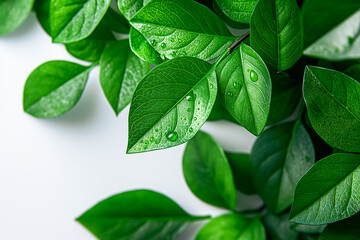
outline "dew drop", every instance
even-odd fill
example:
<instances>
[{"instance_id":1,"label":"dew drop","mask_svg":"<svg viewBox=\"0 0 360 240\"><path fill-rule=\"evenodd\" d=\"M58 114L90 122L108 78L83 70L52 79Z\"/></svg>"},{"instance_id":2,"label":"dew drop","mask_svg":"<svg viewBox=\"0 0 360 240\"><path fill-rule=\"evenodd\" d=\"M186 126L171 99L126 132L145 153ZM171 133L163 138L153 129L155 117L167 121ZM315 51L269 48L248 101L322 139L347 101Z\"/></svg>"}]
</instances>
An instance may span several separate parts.
<instances>
[{"instance_id":1,"label":"dew drop","mask_svg":"<svg viewBox=\"0 0 360 240\"><path fill-rule=\"evenodd\" d=\"M191 126L189 129L189 132L193 132L193 128Z\"/></svg>"},{"instance_id":2,"label":"dew drop","mask_svg":"<svg viewBox=\"0 0 360 240\"><path fill-rule=\"evenodd\" d=\"M226 94L231 97L233 96L233 93L229 92Z\"/></svg>"},{"instance_id":3,"label":"dew drop","mask_svg":"<svg viewBox=\"0 0 360 240\"><path fill-rule=\"evenodd\" d=\"M239 84L240 83L234 82L233 85L235 89L238 89L240 87Z\"/></svg>"},{"instance_id":4,"label":"dew drop","mask_svg":"<svg viewBox=\"0 0 360 240\"><path fill-rule=\"evenodd\" d=\"M253 70L251 70L250 75L250 77L251 81L256 82L258 79L258 74Z\"/></svg>"},{"instance_id":5,"label":"dew drop","mask_svg":"<svg viewBox=\"0 0 360 240\"><path fill-rule=\"evenodd\" d=\"M213 87L213 84L210 84L210 89L213 89L214 85Z\"/></svg>"},{"instance_id":6,"label":"dew drop","mask_svg":"<svg viewBox=\"0 0 360 240\"><path fill-rule=\"evenodd\" d=\"M151 137L150 140L150 142L154 142L155 138L154 140L154 137Z\"/></svg>"},{"instance_id":7,"label":"dew drop","mask_svg":"<svg viewBox=\"0 0 360 240\"><path fill-rule=\"evenodd\" d=\"M198 120L197 119L197 117L194 117L194 121Z\"/></svg>"},{"instance_id":8,"label":"dew drop","mask_svg":"<svg viewBox=\"0 0 360 240\"><path fill-rule=\"evenodd\" d=\"M165 60L166 59L165 54L160 54L160 58L163 60Z\"/></svg>"},{"instance_id":9,"label":"dew drop","mask_svg":"<svg viewBox=\"0 0 360 240\"><path fill-rule=\"evenodd\" d=\"M157 138L159 139L156 139L155 144L159 144L161 140L161 138Z\"/></svg>"},{"instance_id":10,"label":"dew drop","mask_svg":"<svg viewBox=\"0 0 360 240\"><path fill-rule=\"evenodd\" d=\"M307 156L305 157L307 158L305 158L307 162L310 162L311 158Z\"/></svg>"},{"instance_id":11,"label":"dew drop","mask_svg":"<svg viewBox=\"0 0 360 240\"><path fill-rule=\"evenodd\" d=\"M156 40L152 40L151 43L152 46L155 46L156 44Z\"/></svg>"},{"instance_id":12,"label":"dew drop","mask_svg":"<svg viewBox=\"0 0 360 240\"><path fill-rule=\"evenodd\" d=\"M186 96L186 98L187 101L192 101L193 99L194 98L190 95Z\"/></svg>"},{"instance_id":13,"label":"dew drop","mask_svg":"<svg viewBox=\"0 0 360 240\"><path fill-rule=\"evenodd\" d=\"M353 44L354 40L354 37L350 36L349 35L348 40L349 45Z\"/></svg>"},{"instance_id":14,"label":"dew drop","mask_svg":"<svg viewBox=\"0 0 360 240\"><path fill-rule=\"evenodd\" d=\"M178 137L178 136L177 132L173 131L166 131L165 135L168 140L172 142L176 141Z\"/></svg>"},{"instance_id":15,"label":"dew drop","mask_svg":"<svg viewBox=\"0 0 360 240\"><path fill-rule=\"evenodd\" d=\"M150 143L149 142L147 139L145 142L146 145Z\"/></svg>"},{"instance_id":16,"label":"dew drop","mask_svg":"<svg viewBox=\"0 0 360 240\"><path fill-rule=\"evenodd\" d=\"M166 47L166 43L162 42L164 43L161 43L161 47L164 48Z\"/></svg>"}]
</instances>

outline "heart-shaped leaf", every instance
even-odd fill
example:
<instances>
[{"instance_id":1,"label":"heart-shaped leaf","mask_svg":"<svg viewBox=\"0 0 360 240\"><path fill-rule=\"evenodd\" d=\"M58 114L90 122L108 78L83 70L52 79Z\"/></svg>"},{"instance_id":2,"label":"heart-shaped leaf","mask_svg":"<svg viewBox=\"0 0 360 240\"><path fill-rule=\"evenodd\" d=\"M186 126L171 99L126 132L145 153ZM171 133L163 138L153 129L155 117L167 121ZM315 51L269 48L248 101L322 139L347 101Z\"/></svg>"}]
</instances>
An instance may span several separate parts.
<instances>
[{"instance_id":1,"label":"heart-shaped leaf","mask_svg":"<svg viewBox=\"0 0 360 240\"><path fill-rule=\"evenodd\" d=\"M360 155L347 153L336 153L325 158L316 163L301 179L296 186L294 201L291 209L290 218L291 221L304 224L315 225L331 223L337 221L350 217L360 211Z\"/></svg>"},{"instance_id":2,"label":"heart-shaped leaf","mask_svg":"<svg viewBox=\"0 0 360 240\"><path fill-rule=\"evenodd\" d=\"M134 93L130 109L129 118L129 126L128 153L134 153L166 148L178 145L188 141L194 136L207 119L215 102L217 93L217 86L214 68L208 63L200 59L188 57L182 57L167 61L153 69L138 85Z\"/></svg>"}]
</instances>

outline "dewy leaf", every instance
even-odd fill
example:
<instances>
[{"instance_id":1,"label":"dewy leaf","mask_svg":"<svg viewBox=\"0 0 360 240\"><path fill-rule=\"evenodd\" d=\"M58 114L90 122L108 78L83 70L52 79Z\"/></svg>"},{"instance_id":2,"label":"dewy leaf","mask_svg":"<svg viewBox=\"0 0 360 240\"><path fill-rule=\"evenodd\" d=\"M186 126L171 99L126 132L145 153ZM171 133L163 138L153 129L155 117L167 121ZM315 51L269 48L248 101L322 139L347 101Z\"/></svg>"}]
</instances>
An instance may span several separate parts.
<instances>
[{"instance_id":1,"label":"dewy leaf","mask_svg":"<svg viewBox=\"0 0 360 240\"><path fill-rule=\"evenodd\" d=\"M258 1L259 0L235 0L237 1L231 0L215 0L220 9L231 19L238 22L243 23L250 23L250 21L251 15Z\"/></svg>"},{"instance_id":2,"label":"dewy leaf","mask_svg":"<svg viewBox=\"0 0 360 240\"><path fill-rule=\"evenodd\" d=\"M289 214L290 213L286 212L280 215L274 215L268 212L267 212L263 219L263 222L265 226L267 231L271 238L271 240L297 240L299 234L290 227L291 223L289 220Z\"/></svg>"},{"instance_id":3,"label":"dewy leaf","mask_svg":"<svg viewBox=\"0 0 360 240\"><path fill-rule=\"evenodd\" d=\"M318 40L310 46L304 51L304 55L317 58L324 59L331 61L340 61L360 58L360 10L354 14L343 22L338 26Z\"/></svg>"},{"instance_id":4,"label":"dewy leaf","mask_svg":"<svg viewBox=\"0 0 360 240\"><path fill-rule=\"evenodd\" d=\"M183 173L188 186L193 193L200 199L210 204L217 206L235 210L237 198L233 177L229 163L222 148L210 135L200 131L188 143L185 150L183 158Z\"/></svg>"},{"instance_id":5,"label":"dewy leaf","mask_svg":"<svg viewBox=\"0 0 360 240\"><path fill-rule=\"evenodd\" d=\"M263 130L266 124L267 118L269 113L271 97L271 82L270 75L265 64L257 53L251 48L243 43L234 51L222 61L220 63L216 69L216 73L219 85L219 95L226 108L237 121L249 131L255 135L259 135Z\"/></svg>"},{"instance_id":6,"label":"dewy leaf","mask_svg":"<svg viewBox=\"0 0 360 240\"><path fill-rule=\"evenodd\" d=\"M149 2L152 0L119 0L117 1L120 12L129 20L144 6Z\"/></svg>"},{"instance_id":7,"label":"dewy leaf","mask_svg":"<svg viewBox=\"0 0 360 240\"><path fill-rule=\"evenodd\" d=\"M199 232L195 239L196 240L226 240L224 239L233 240L266 240L266 234L264 226L261 222L259 217L252 218L242 215L235 213L230 213L218 217L212 220L203 227Z\"/></svg>"},{"instance_id":8,"label":"dewy leaf","mask_svg":"<svg viewBox=\"0 0 360 240\"><path fill-rule=\"evenodd\" d=\"M360 9L360 0L342 0L340 3L339 0L306 0L302 6L302 15L304 30L304 45L308 46L313 43L347 18L353 14Z\"/></svg>"},{"instance_id":9,"label":"dewy leaf","mask_svg":"<svg viewBox=\"0 0 360 240\"><path fill-rule=\"evenodd\" d=\"M73 56L79 59L91 62L94 62L99 60L104 49L108 41L115 41L115 38L111 31L106 28L101 22L90 36L80 41L71 43L65 44L66 50Z\"/></svg>"},{"instance_id":10,"label":"dewy leaf","mask_svg":"<svg viewBox=\"0 0 360 240\"><path fill-rule=\"evenodd\" d=\"M159 193L147 190L136 190L115 195L98 203L82 215L76 220L91 232L99 239L111 239L126 240L145 239L149 240L168 239L175 239L191 222L204 219L208 217L196 217L188 214L172 200L165 196Z\"/></svg>"},{"instance_id":11,"label":"dewy leaf","mask_svg":"<svg viewBox=\"0 0 360 240\"><path fill-rule=\"evenodd\" d=\"M254 182L259 194L264 201L269 211L276 213L280 213L289 207L292 203L295 186L298 181L314 163L315 159L315 153L311 139L305 128L300 121L284 123L268 129L257 139L253 147L251 155L251 160L254 171Z\"/></svg>"},{"instance_id":12,"label":"dewy leaf","mask_svg":"<svg viewBox=\"0 0 360 240\"><path fill-rule=\"evenodd\" d=\"M279 74L275 72L270 70L270 74L272 83L272 90L270 110L266 125L272 125L276 123L289 117L294 112L300 101L301 95L301 83L292 79L285 73L279 73Z\"/></svg>"},{"instance_id":13,"label":"dewy leaf","mask_svg":"<svg viewBox=\"0 0 360 240\"><path fill-rule=\"evenodd\" d=\"M9 33L13 31L17 28L25 21L31 10L33 6L34 2L34 0L2 0L0 3L0 35L3 35Z\"/></svg>"},{"instance_id":14,"label":"dewy leaf","mask_svg":"<svg viewBox=\"0 0 360 240\"><path fill-rule=\"evenodd\" d=\"M136 87L140 80L147 74L150 69L150 64L144 62L132 53L130 49L128 39L108 43L100 59L100 82L104 93L117 116L121 110L129 104Z\"/></svg>"},{"instance_id":15,"label":"dewy leaf","mask_svg":"<svg viewBox=\"0 0 360 240\"><path fill-rule=\"evenodd\" d=\"M253 181L253 171L250 160L250 156L249 154L239 153L233 153L227 152L226 155L230 164L234 178L236 188L241 192L245 194L251 195L256 193L256 190Z\"/></svg>"},{"instance_id":16,"label":"dewy leaf","mask_svg":"<svg viewBox=\"0 0 360 240\"><path fill-rule=\"evenodd\" d=\"M341 239L352 240L359 240L360 234L360 213L352 217L335 223L331 224L328 225L325 230L320 236L319 240L337 240Z\"/></svg>"},{"instance_id":17,"label":"dewy leaf","mask_svg":"<svg viewBox=\"0 0 360 240\"><path fill-rule=\"evenodd\" d=\"M53 42L60 43L68 43L78 41L83 39L90 35L94 30L101 20L105 14L111 1L112 0L51 0L50 7L50 21L51 35L53 39Z\"/></svg>"},{"instance_id":18,"label":"dewy leaf","mask_svg":"<svg viewBox=\"0 0 360 240\"><path fill-rule=\"evenodd\" d=\"M130 21L131 25L140 32L160 55L164 58L170 59L180 56L187 56L196 57L207 61L218 57L235 39L222 21L218 17L218 16L209 9L202 5L191 0L152 0L139 11Z\"/></svg>"},{"instance_id":19,"label":"dewy leaf","mask_svg":"<svg viewBox=\"0 0 360 240\"><path fill-rule=\"evenodd\" d=\"M347 153L336 153L325 158L316 163L301 179L296 186L295 195L290 215L290 220L299 223L312 225L327 224L347 218L357 213L360 209L360 155Z\"/></svg>"},{"instance_id":20,"label":"dewy leaf","mask_svg":"<svg viewBox=\"0 0 360 240\"><path fill-rule=\"evenodd\" d=\"M311 66L307 66L305 70L303 90L304 97L307 107L308 115L312 126L322 139L331 146L349 152L360 152L360 106L359 102L360 96L360 83L348 76L340 72L323 68Z\"/></svg>"},{"instance_id":21,"label":"dewy leaf","mask_svg":"<svg viewBox=\"0 0 360 240\"><path fill-rule=\"evenodd\" d=\"M283 71L293 66L298 59L302 56L303 47L303 43L302 39L303 35L302 30L302 25L299 8L296 0L259 0L252 15L250 26L251 33L250 35L251 47L263 58L265 62L277 68L277 71Z\"/></svg>"},{"instance_id":22,"label":"dewy leaf","mask_svg":"<svg viewBox=\"0 0 360 240\"><path fill-rule=\"evenodd\" d=\"M63 61L51 61L43 64L38 67L31 73L26 82L24 89L23 107L25 112L38 118L46 118L55 117L63 114L70 110L78 101L83 91L87 81L89 72L91 68L74 63Z\"/></svg>"},{"instance_id":23,"label":"dewy leaf","mask_svg":"<svg viewBox=\"0 0 360 240\"><path fill-rule=\"evenodd\" d=\"M217 93L217 86L215 73L213 67L208 63L199 59L188 57L183 57L167 61L156 67L140 82L135 91L130 108L129 119L129 126L128 153L134 153L166 148L178 145L188 141L194 136L207 119L215 102Z\"/></svg>"},{"instance_id":24,"label":"dewy leaf","mask_svg":"<svg viewBox=\"0 0 360 240\"><path fill-rule=\"evenodd\" d=\"M129 37L130 45L132 50L138 57L147 62L155 64L158 64L162 63L164 59L162 59L160 55L153 47L145 38L142 34L132 27L131 26Z\"/></svg>"}]
</instances>

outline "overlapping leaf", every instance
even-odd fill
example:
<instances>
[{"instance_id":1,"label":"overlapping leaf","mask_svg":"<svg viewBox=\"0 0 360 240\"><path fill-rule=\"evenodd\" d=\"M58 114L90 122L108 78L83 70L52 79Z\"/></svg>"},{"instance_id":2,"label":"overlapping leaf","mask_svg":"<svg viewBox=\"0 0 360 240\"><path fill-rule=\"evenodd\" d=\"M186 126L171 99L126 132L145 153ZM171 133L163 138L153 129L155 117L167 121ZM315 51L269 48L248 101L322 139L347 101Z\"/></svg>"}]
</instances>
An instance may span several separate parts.
<instances>
[{"instance_id":1,"label":"overlapping leaf","mask_svg":"<svg viewBox=\"0 0 360 240\"><path fill-rule=\"evenodd\" d=\"M220 9L231 19L238 22L245 23L250 23L250 21L251 15L258 1L259 0L236 0L238 1L230 0L216 0L217 3Z\"/></svg>"},{"instance_id":2,"label":"overlapping leaf","mask_svg":"<svg viewBox=\"0 0 360 240\"><path fill-rule=\"evenodd\" d=\"M356 215L350 218L328 225L323 233L322 232L318 240L337 240L341 239L352 240L358 240L360 235L360 214L356 214Z\"/></svg>"},{"instance_id":3,"label":"overlapping leaf","mask_svg":"<svg viewBox=\"0 0 360 240\"><path fill-rule=\"evenodd\" d=\"M289 220L289 214L290 213L286 212L280 215L274 215L268 212L264 217L263 220L265 227L271 238L271 240L297 240L299 234L291 228L291 223Z\"/></svg>"}]
</instances>

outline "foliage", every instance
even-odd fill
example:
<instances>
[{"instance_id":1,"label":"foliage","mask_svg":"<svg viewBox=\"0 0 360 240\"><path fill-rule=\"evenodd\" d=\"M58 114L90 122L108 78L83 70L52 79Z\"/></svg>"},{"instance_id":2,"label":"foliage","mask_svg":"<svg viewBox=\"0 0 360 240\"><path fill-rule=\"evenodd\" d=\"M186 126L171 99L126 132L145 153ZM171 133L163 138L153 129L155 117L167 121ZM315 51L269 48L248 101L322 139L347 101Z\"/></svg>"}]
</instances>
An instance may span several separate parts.
<instances>
[{"instance_id":1,"label":"foliage","mask_svg":"<svg viewBox=\"0 0 360 240\"><path fill-rule=\"evenodd\" d=\"M304 0L213 0L204 5L192 0L117 0L117 9L106 0L0 0L0 35L8 34L16 29L26 18L33 6L40 24L55 43L62 43L72 56L91 63L87 66L64 61L50 61L39 66L29 76L24 86L23 105L24 111L37 118L57 117L69 111L79 100L85 88L89 73L93 67L100 66L100 83L105 96L117 116L130 102L128 153L137 153L168 148L188 142L183 157L183 173L190 190L201 200L212 205L228 209L229 213L211 219L197 234L197 240L246 239L318 239L322 240L359 239L360 181L360 6L359 0ZM191 216L173 201L162 194L147 190L136 190L119 194L102 201L80 216L77 221L100 239L175 239L192 222L211 218ZM250 153L226 153L213 137L199 129L209 120L227 120L239 124L258 137ZM265 207L246 211L238 211L237 191L247 194L258 194L262 199ZM227 26L242 29L242 36L234 36ZM150 64L158 65L150 70Z\"/></svg>"}]
</instances>

